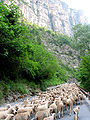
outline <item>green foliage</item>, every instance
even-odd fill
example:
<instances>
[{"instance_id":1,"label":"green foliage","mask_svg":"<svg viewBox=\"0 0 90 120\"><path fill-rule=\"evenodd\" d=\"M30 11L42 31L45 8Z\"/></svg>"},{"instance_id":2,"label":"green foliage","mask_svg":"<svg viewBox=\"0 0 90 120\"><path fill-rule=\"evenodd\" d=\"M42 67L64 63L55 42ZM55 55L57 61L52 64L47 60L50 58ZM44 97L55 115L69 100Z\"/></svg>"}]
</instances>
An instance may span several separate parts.
<instances>
[{"instance_id":1,"label":"green foliage","mask_svg":"<svg viewBox=\"0 0 90 120\"><path fill-rule=\"evenodd\" d=\"M22 94L27 94L28 93L27 88L26 89L27 84L20 80L18 82L14 82L10 80L9 82L9 79L6 83L3 79L3 81L0 81L0 98L2 98L4 96L8 96L10 92L10 90L11 90L16 93L18 92Z\"/></svg>"},{"instance_id":2,"label":"green foliage","mask_svg":"<svg viewBox=\"0 0 90 120\"><path fill-rule=\"evenodd\" d=\"M85 55L86 50L88 50L89 52L90 48L90 25L85 25L77 24L79 25L75 25L73 29L74 33L74 38L73 43L76 49L80 51L80 55Z\"/></svg>"},{"instance_id":3,"label":"green foliage","mask_svg":"<svg viewBox=\"0 0 90 120\"><path fill-rule=\"evenodd\" d=\"M18 37L20 37L22 32L24 33L26 27L23 24L23 23L18 22L20 15L20 11L17 6L16 6L12 3L8 6L9 5L5 5L0 3L0 32L1 30L0 35L0 74L1 72L0 77L2 78L3 76L7 76L12 77L17 76L19 67L19 58L22 53L24 49L23 40L22 42L20 38Z\"/></svg>"},{"instance_id":4,"label":"green foliage","mask_svg":"<svg viewBox=\"0 0 90 120\"><path fill-rule=\"evenodd\" d=\"M88 91L90 92L90 52L89 52L83 57L80 58L82 59L78 70L78 79L83 87Z\"/></svg>"},{"instance_id":5,"label":"green foliage","mask_svg":"<svg viewBox=\"0 0 90 120\"><path fill-rule=\"evenodd\" d=\"M8 95L9 91L11 90L15 92L20 92L21 94L28 93L26 85L27 86L32 86L32 91L34 92L37 87L40 86L40 87L43 91L47 86L51 85L55 85L59 84L63 82L67 79L66 72L63 68L59 66L58 61L55 57L55 56L50 53L42 44L43 37L44 33L48 34L52 36L57 40L58 39L62 40L63 39L67 39L67 37L64 37L64 35L60 38L60 36L55 34L55 33L44 28L42 28L37 25L29 23L24 19L22 17L22 13L16 5L12 1L10 5L5 5L1 3L0 4L0 51L0 80L1 84L0 89L0 97L5 96L3 95ZM25 78L25 83L24 81Z\"/></svg>"},{"instance_id":6,"label":"green foliage","mask_svg":"<svg viewBox=\"0 0 90 120\"><path fill-rule=\"evenodd\" d=\"M69 55L72 56L72 50L69 50Z\"/></svg>"},{"instance_id":7,"label":"green foliage","mask_svg":"<svg viewBox=\"0 0 90 120\"><path fill-rule=\"evenodd\" d=\"M19 82L15 83L13 82L10 86L12 91L21 93L22 94L27 94L28 93L25 83L21 83Z\"/></svg>"},{"instance_id":8,"label":"green foliage","mask_svg":"<svg viewBox=\"0 0 90 120\"><path fill-rule=\"evenodd\" d=\"M31 81L33 78L36 82L40 82L41 79L44 79L51 78L56 71L57 71L58 67L58 63L55 57L44 48L42 47L44 46L34 44L30 44L27 50L28 50L27 57L25 54L25 57L21 58L22 71L23 75L29 76L28 77Z\"/></svg>"},{"instance_id":9,"label":"green foliage","mask_svg":"<svg viewBox=\"0 0 90 120\"><path fill-rule=\"evenodd\" d=\"M49 37L50 36L47 41L48 42L56 45L57 46L61 47L63 44L67 44L67 45L71 46L71 38L66 35L58 33L54 33L53 31L48 30L45 32L44 30L45 33L44 34L47 34L47 32ZM46 36L47 36L47 35L46 35Z\"/></svg>"},{"instance_id":10,"label":"green foliage","mask_svg":"<svg viewBox=\"0 0 90 120\"><path fill-rule=\"evenodd\" d=\"M73 78L76 78L77 74L77 71L73 68L68 67L68 65L64 65L61 60L60 63L59 63L64 71L66 72L66 76L69 78L67 78L68 80L71 75ZM65 79L64 80L65 82Z\"/></svg>"}]
</instances>

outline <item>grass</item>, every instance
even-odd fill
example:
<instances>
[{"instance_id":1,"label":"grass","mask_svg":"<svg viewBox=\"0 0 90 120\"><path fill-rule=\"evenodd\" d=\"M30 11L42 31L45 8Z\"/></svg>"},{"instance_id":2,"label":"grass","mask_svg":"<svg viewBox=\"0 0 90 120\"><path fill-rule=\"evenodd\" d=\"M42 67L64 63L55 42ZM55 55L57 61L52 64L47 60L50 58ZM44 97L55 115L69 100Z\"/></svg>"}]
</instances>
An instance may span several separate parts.
<instances>
[{"instance_id":1,"label":"grass","mask_svg":"<svg viewBox=\"0 0 90 120\"><path fill-rule=\"evenodd\" d=\"M59 79L55 78L53 78L49 80L43 80L43 83L41 83L41 90L45 91L47 87L59 85L64 83L66 82Z\"/></svg>"},{"instance_id":2,"label":"grass","mask_svg":"<svg viewBox=\"0 0 90 120\"><path fill-rule=\"evenodd\" d=\"M33 81L30 82L26 80L19 80L16 82L10 81L7 83L3 81L0 81L0 100L3 96L4 97L9 95L9 91L13 91L15 93L19 92L21 94L28 94L28 87L32 88L31 89L31 93L32 92L34 96L35 94L35 90L40 89L44 91L45 89L46 91L46 88L50 86L54 86L64 83L64 81L59 80L61 79L54 78L53 79L47 80L43 80L43 83L39 84L36 85Z\"/></svg>"}]
</instances>

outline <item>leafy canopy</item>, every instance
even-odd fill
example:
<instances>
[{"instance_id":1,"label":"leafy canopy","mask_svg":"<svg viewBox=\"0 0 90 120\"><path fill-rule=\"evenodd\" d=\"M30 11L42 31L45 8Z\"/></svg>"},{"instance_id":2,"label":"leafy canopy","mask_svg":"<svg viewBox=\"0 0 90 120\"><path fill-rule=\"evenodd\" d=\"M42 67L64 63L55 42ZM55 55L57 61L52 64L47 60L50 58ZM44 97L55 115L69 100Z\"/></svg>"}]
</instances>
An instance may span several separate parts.
<instances>
[{"instance_id":1,"label":"leafy canopy","mask_svg":"<svg viewBox=\"0 0 90 120\"><path fill-rule=\"evenodd\" d=\"M82 58L78 71L79 72L78 75L78 79L83 87L88 91L90 92L90 52L89 52L84 56L80 58Z\"/></svg>"},{"instance_id":2,"label":"leafy canopy","mask_svg":"<svg viewBox=\"0 0 90 120\"><path fill-rule=\"evenodd\" d=\"M0 78L8 82L9 79L13 81L19 80L17 79L20 78L24 78L28 80L29 82L32 81L42 84L45 79L45 81L53 78L60 80L65 80L66 78L65 72L59 65L57 60L41 43L41 39L42 33L37 26L33 25L31 25L27 22L23 22L26 20L24 19L22 19L22 15L21 12L17 6L16 6L12 1L10 5L1 4L0 2L0 43ZM64 75L64 79L63 77Z\"/></svg>"},{"instance_id":3,"label":"leafy canopy","mask_svg":"<svg viewBox=\"0 0 90 120\"><path fill-rule=\"evenodd\" d=\"M74 33L74 43L77 49L80 50L80 54L83 55L85 55L86 50L88 50L89 52L90 48L90 25L85 25L77 24L79 25L75 25L73 29Z\"/></svg>"}]
</instances>

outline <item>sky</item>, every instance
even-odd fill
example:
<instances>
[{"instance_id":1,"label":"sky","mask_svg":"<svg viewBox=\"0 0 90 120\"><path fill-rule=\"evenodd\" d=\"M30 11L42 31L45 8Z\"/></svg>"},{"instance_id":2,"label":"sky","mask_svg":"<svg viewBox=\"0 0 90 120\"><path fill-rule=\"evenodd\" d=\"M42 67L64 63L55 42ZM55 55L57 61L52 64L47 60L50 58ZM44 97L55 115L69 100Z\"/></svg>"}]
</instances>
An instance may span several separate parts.
<instances>
[{"instance_id":1,"label":"sky","mask_svg":"<svg viewBox=\"0 0 90 120\"><path fill-rule=\"evenodd\" d=\"M79 10L83 10L84 14L88 19L89 25L90 23L90 0L61 0L65 2L70 6L68 7L73 8Z\"/></svg>"}]
</instances>

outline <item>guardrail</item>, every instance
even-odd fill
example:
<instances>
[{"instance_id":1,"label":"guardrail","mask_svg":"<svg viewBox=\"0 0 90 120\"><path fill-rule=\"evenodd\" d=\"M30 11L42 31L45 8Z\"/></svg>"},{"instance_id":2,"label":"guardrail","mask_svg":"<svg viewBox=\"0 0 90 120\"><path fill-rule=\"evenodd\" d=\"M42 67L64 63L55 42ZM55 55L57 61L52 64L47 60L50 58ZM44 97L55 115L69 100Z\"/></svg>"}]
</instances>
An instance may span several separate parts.
<instances>
[{"instance_id":1,"label":"guardrail","mask_svg":"<svg viewBox=\"0 0 90 120\"><path fill-rule=\"evenodd\" d=\"M82 88L78 85L75 83L77 86L88 99L90 100L90 92L88 92L83 88Z\"/></svg>"}]
</instances>

